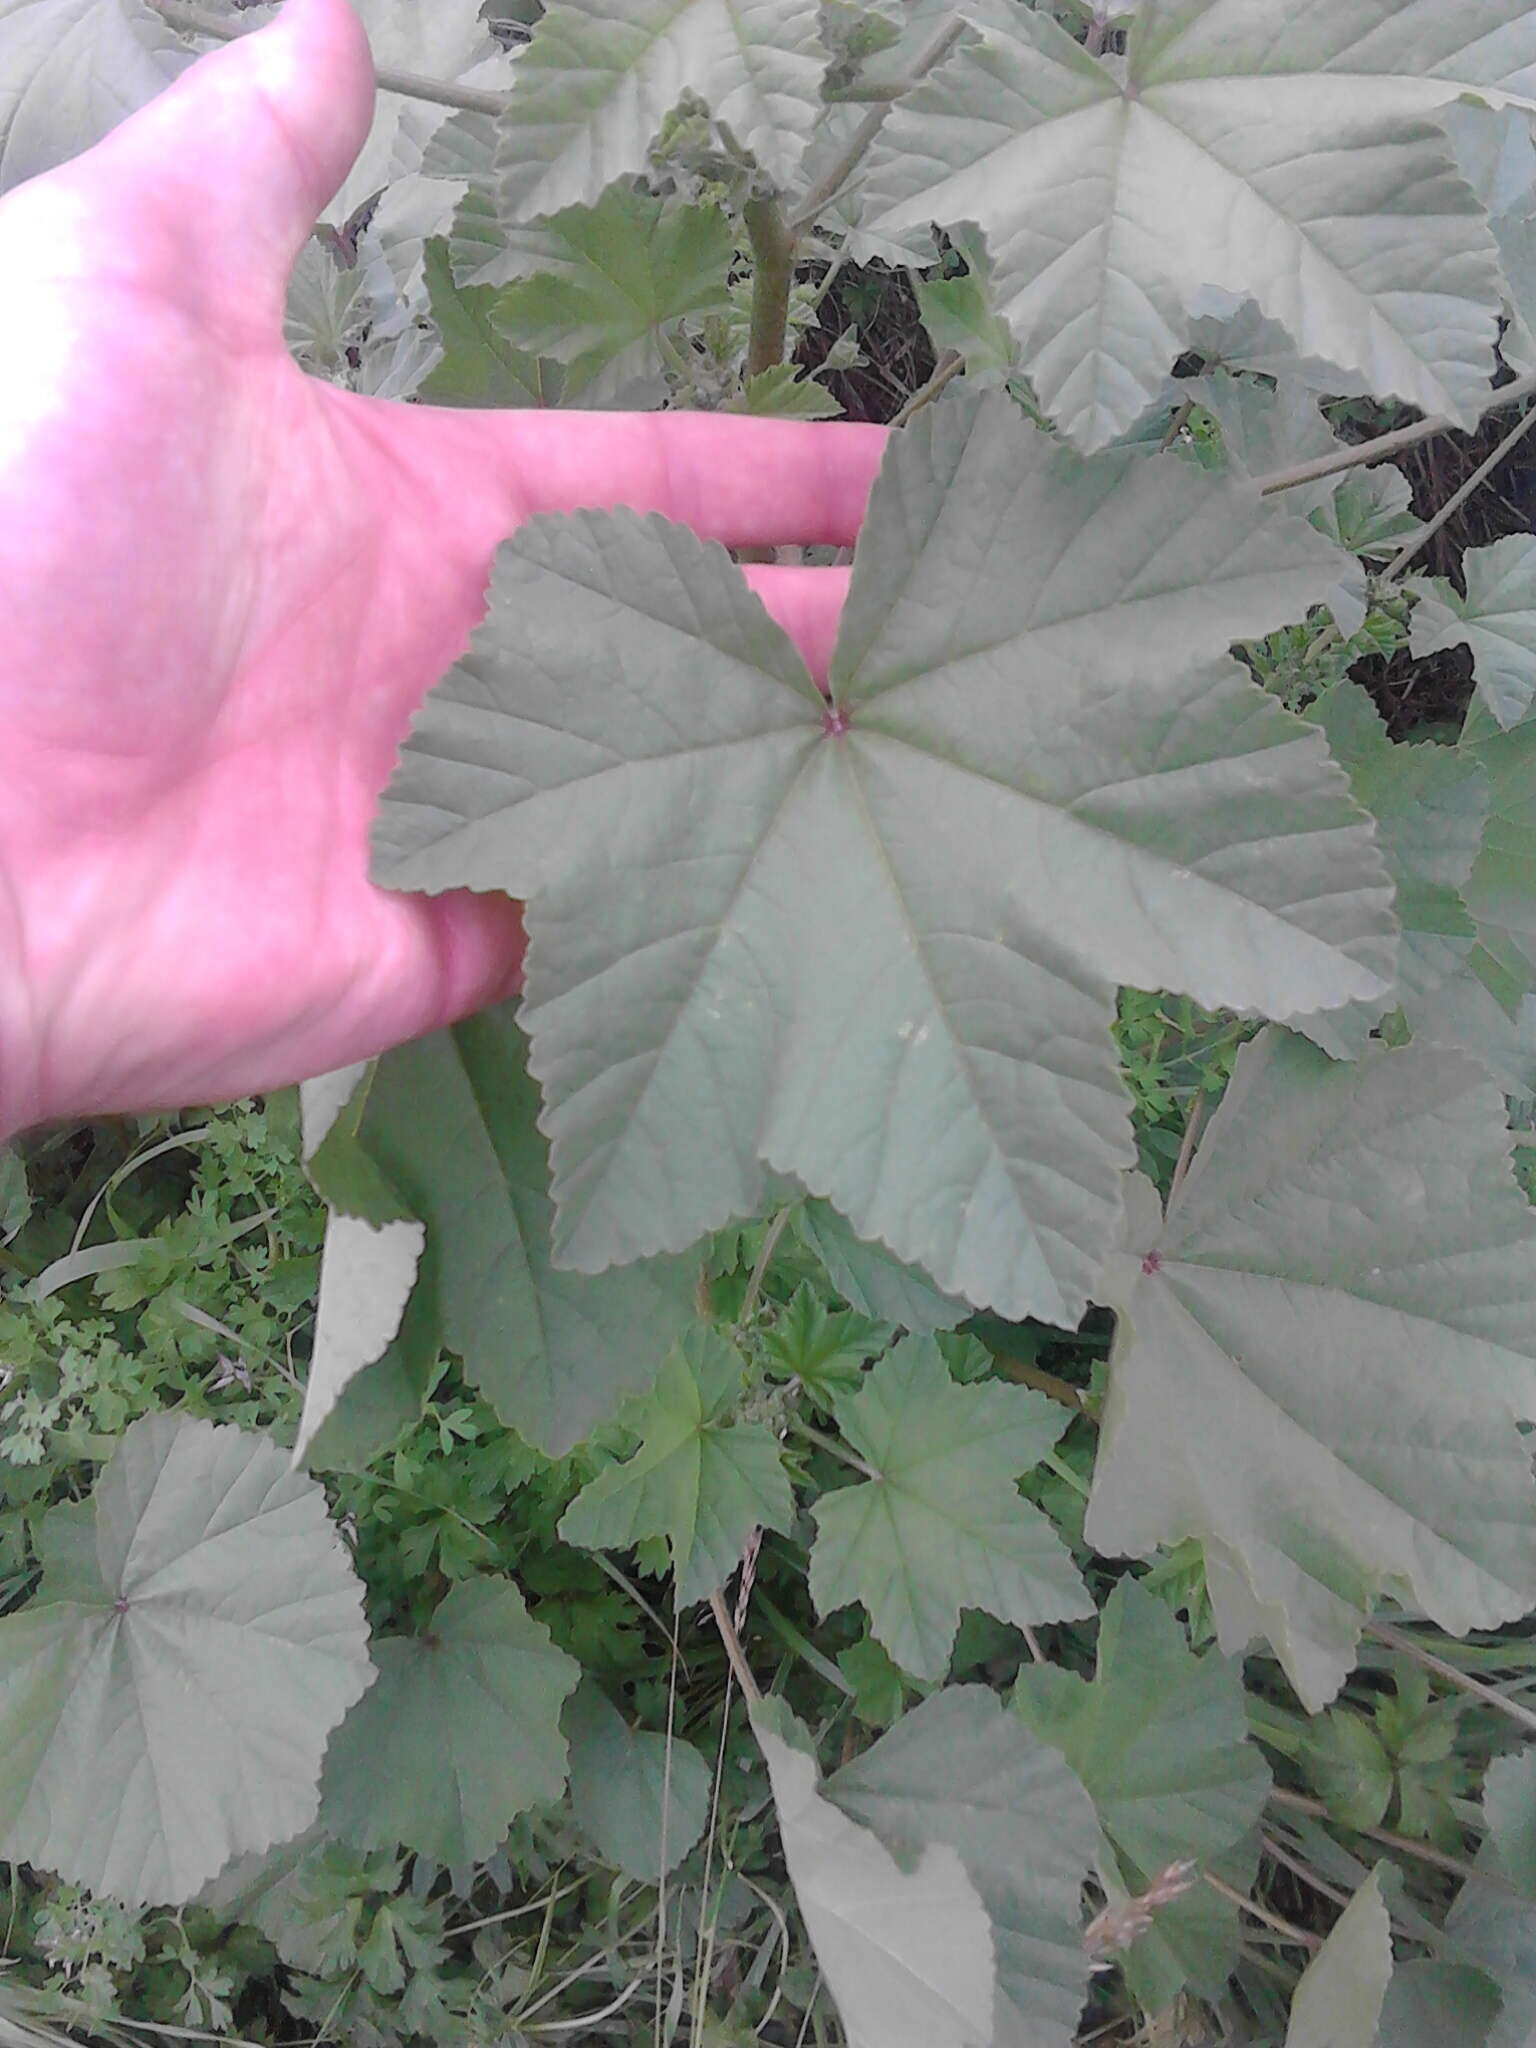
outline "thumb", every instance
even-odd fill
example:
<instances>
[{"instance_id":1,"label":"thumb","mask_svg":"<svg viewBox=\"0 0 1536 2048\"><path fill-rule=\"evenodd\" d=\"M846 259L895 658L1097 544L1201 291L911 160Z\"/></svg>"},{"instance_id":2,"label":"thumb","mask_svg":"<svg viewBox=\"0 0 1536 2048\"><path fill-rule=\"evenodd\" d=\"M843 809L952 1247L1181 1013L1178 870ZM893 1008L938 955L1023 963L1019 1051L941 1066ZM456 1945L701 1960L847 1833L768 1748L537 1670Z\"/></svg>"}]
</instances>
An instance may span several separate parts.
<instances>
[{"instance_id":1,"label":"thumb","mask_svg":"<svg viewBox=\"0 0 1536 2048\"><path fill-rule=\"evenodd\" d=\"M365 33L348 0L286 0L274 22L202 57L157 97L66 170L78 192L120 225L117 252L155 267L163 263L180 296L214 300L221 315L246 315L238 324L268 325L278 317L293 260L358 153L372 120L374 92L372 64Z\"/></svg>"}]
</instances>

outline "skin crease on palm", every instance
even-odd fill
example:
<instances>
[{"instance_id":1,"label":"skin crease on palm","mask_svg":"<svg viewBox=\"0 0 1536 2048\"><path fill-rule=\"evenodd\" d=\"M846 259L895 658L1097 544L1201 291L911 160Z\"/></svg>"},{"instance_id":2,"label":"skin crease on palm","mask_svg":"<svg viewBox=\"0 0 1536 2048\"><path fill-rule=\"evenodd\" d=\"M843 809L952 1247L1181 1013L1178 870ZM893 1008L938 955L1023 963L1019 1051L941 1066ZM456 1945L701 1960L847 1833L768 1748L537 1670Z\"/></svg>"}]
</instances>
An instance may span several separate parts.
<instances>
[{"instance_id":1,"label":"skin crease on palm","mask_svg":"<svg viewBox=\"0 0 1536 2048\"><path fill-rule=\"evenodd\" d=\"M448 1022L517 988L523 943L516 905L496 896L389 894L367 880L369 821L413 712L475 628L496 543L530 513L622 504L672 517L729 546L852 541L879 458L882 430L688 414L470 413L368 400L306 378L285 353L280 322L288 268L368 130L374 90L366 40L346 0L288 0L274 24L205 58L90 153L0 199L0 267L8 297L0 370L0 1136L46 1118L230 1099L331 1069ZM838 571L763 567L749 572L764 601L822 672L847 582Z\"/></svg>"}]
</instances>

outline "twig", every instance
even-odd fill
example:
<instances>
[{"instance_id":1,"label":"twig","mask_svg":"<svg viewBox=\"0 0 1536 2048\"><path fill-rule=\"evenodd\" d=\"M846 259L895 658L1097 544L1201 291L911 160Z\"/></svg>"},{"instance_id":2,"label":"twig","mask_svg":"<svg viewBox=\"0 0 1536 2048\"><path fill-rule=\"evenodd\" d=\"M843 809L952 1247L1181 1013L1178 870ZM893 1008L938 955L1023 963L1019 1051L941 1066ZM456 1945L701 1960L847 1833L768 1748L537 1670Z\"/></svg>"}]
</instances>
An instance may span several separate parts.
<instances>
[{"instance_id":1,"label":"twig","mask_svg":"<svg viewBox=\"0 0 1536 2048\"><path fill-rule=\"evenodd\" d=\"M796 1416L790 1420L790 1428L793 1433L804 1438L868 1480L879 1481L883 1475L856 1454L830 1436Z\"/></svg>"},{"instance_id":2,"label":"twig","mask_svg":"<svg viewBox=\"0 0 1536 2048\"><path fill-rule=\"evenodd\" d=\"M1536 1713L1426 1649L1413 1638L1384 1623L1372 1621L1366 1624L1366 1633L1414 1661L1449 1685L1506 1716L1529 1733L1536 1733Z\"/></svg>"},{"instance_id":3,"label":"twig","mask_svg":"<svg viewBox=\"0 0 1536 2048\"><path fill-rule=\"evenodd\" d=\"M1256 484L1263 495L1273 495L1360 466L1376 464L1408 448L1444 433L1462 431L1456 422L1437 415L1366 442L1340 448L1327 456L1258 478ZM1498 388L1493 394L1488 412L1500 411L1536 393L1536 374L1531 374Z\"/></svg>"},{"instance_id":4,"label":"twig","mask_svg":"<svg viewBox=\"0 0 1536 2048\"><path fill-rule=\"evenodd\" d=\"M375 76L378 88L454 109L498 115L508 104L507 92L457 85L422 75L376 67ZM233 43L264 25L234 22L208 15L180 0L148 0L148 4L171 26L186 33L206 36L221 41Z\"/></svg>"},{"instance_id":5,"label":"twig","mask_svg":"<svg viewBox=\"0 0 1536 2048\"><path fill-rule=\"evenodd\" d=\"M749 1705L754 1706L761 1702L762 1696L745 1658L739 1638L720 1592L716 1591L709 1596L709 1605L722 1640L731 1670Z\"/></svg>"},{"instance_id":6,"label":"twig","mask_svg":"<svg viewBox=\"0 0 1536 2048\"><path fill-rule=\"evenodd\" d=\"M892 428L905 427L916 413L938 396L947 385L964 368L964 358L956 351L946 351L934 373L903 405L890 422Z\"/></svg>"},{"instance_id":7,"label":"twig","mask_svg":"<svg viewBox=\"0 0 1536 2048\"><path fill-rule=\"evenodd\" d=\"M757 1308L767 1270L791 1215L791 1205L785 1205L773 1217L767 1227L736 1321L736 1330L743 1331Z\"/></svg>"},{"instance_id":8,"label":"twig","mask_svg":"<svg viewBox=\"0 0 1536 2048\"><path fill-rule=\"evenodd\" d=\"M1348 1893L1330 1883L1298 1856L1294 1854L1267 1832L1261 1835L1261 1845L1265 1854L1322 1896L1341 1908L1350 1904Z\"/></svg>"},{"instance_id":9,"label":"twig","mask_svg":"<svg viewBox=\"0 0 1536 2048\"><path fill-rule=\"evenodd\" d=\"M987 1345L987 1350L1004 1377L1013 1382L1039 1391L1050 1399L1078 1414L1091 1413L1081 1391L1064 1380L1029 1361Z\"/></svg>"},{"instance_id":10,"label":"twig","mask_svg":"<svg viewBox=\"0 0 1536 2048\"><path fill-rule=\"evenodd\" d=\"M1192 1163L1199 1134L1206 1112L1208 1098L1203 1091L1195 1096L1186 1118L1185 1126L1170 1185L1169 1206L1180 1191Z\"/></svg>"},{"instance_id":11,"label":"twig","mask_svg":"<svg viewBox=\"0 0 1536 2048\"><path fill-rule=\"evenodd\" d=\"M1349 1832L1374 1841L1463 1880L1489 1884L1501 1889L1512 1889L1489 1872L1478 1869L1466 1860L1436 1849L1431 1845L1391 1830L1370 1826L1350 1825ZM1317 1819L1330 1821L1334 1818L1322 1801L1275 1786L1268 1796L1272 1805Z\"/></svg>"},{"instance_id":12,"label":"twig","mask_svg":"<svg viewBox=\"0 0 1536 2048\"><path fill-rule=\"evenodd\" d=\"M1299 1928L1253 1899L1245 1896L1208 1870L1200 1873L1209 1887L1245 1914L1263 1923L1297 1945L1313 1953L1322 1946L1321 1937Z\"/></svg>"},{"instance_id":13,"label":"twig","mask_svg":"<svg viewBox=\"0 0 1536 2048\"><path fill-rule=\"evenodd\" d=\"M1394 581L1432 539L1444 529L1500 466L1536 424L1536 406L1533 406L1502 439L1488 457L1420 530L1400 550L1383 572L1383 581Z\"/></svg>"},{"instance_id":14,"label":"twig","mask_svg":"<svg viewBox=\"0 0 1536 2048\"><path fill-rule=\"evenodd\" d=\"M858 126L846 150L807 195L789 224L791 233L798 236L842 190L877 137L889 113L891 102L876 105ZM967 25L964 16L957 13L949 15L915 61L907 84L916 84L948 53Z\"/></svg>"}]
</instances>

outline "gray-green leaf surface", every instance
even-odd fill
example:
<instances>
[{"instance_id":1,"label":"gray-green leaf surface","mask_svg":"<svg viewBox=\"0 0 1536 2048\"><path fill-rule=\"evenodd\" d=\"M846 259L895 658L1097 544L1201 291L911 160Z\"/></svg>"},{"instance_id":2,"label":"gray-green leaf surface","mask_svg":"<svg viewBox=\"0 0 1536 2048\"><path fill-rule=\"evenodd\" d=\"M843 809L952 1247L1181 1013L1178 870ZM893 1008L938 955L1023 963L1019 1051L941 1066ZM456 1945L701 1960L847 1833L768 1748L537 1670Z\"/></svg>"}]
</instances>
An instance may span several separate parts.
<instances>
[{"instance_id":1,"label":"gray-green leaf surface","mask_svg":"<svg viewBox=\"0 0 1536 2048\"><path fill-rule=\"evenodd\" d=\"M768 1764L786 1864L819 1963L842 2020L848 2048L991 2048L996 1977L992 1929L981 1898L956 1849L944 1839L928 1841L912 1869L904 1871L873 1830L859 1826L823 1794L805 1732L776 1699L755 1705L752 1726Z\"/></svg>"},{"instance_id":2,"label":"gray-green leaf surface","mask_svg":"<svg viewBox=\"0 0 1536 2048\"><path fill-rule=\"evenodd\" d=\"M1463 557L1464 595L1445 579L1421 579L1413 585L1420 597L1413 617L1412 652L1421 658L1461 644L1471 648L1474 675L1482 701L1503 729L1521 722L1536 701L1536 535L1516 533L1504 537L1488 547L1468 549Z\"/></svg>"},{"instance_id":3,"label":"gray-green leaf surface","mask_svg":"<svg viewBox=\"0 0 1536 2048\"><path fill-rule=\"evenodd\" d=\"M1069 2048L1086 1994L1089 1962L1082 1941L1082 1886L1093 1864L1098 1832L1090 1799L1056 1752L1033 1737L985 1687L946 1687L906 1715L871 1747L825 1782L824 1797L876 1835L906 1870L915 1867L930 1844L945 1844L958 1854L991 1919L997 1974L992 2041L1026 2041L1034 2048Z\"/></svg>"},{"instance_id":4,"label":"gray-green leaf surface","mask_svg":"<svg viewBox=\"0 0 1536 2048\"><path fill-rule=\"evenodd\" d=\"M381 1638L373 1645L379 1680L333 1737L324 1764L322 1819L327 1831L364 1849L406 1846L460 1870L491 1856L516 1814L558 1798L565 1785L567 1750L560 1724L562 1704L579 1683L580 1667L553 1644L548 1630L529 1615L519 1592L508 1579L484 1578L458 1583L445 1595L423 1634Z\"/></svg>"},{"instance_id":5,"label":"gray-green leaf surface","mask_svg":"<svg viewBox=\"0 0 1536 2048\"><path fill-rule=\"evenodd\" d=\"M539 1091L526 1070L526 1043L513 1005L503 1005L385 1054L310 1161L323 1192L340 1208L363 1203L376 1222L386 1218L389 1202L427 1227L417 1283L427 1315L505 1423L549 1455L561 1456L652 1381L665 1351L692 1316L693 1271L680 1261L651 1261L593 1279L563 1271L551 1262L547 1153L536 1123Z\"/></svg>"},{"instance_id":6,"label":"gray-green leaf surface","mask_svg":"<svg viewBox=\"0 0 1536 2048\"><path fill-rule=\"evenodd\" d=\"M554 1162L558 1257L583 1271L668 1249L761 1205L765 1163L834 1201L856 1228L973 1302L1074 1324L1115 1229L1130 1132L1107 1033L1115 979L1285 1015L1386 991L1396 948L1389 885L1367 825L1318 737L1264 694L1224 653L1231 640L1298 618L1336 579L1337 552L1306 526L1178 460L1115 453L1086 463L1025 425L1008 399L934 406L892 443L872 503L832 664L830 705L722 552L659 520L596 514L530 522L501 550L485 627L418 716L377 825L375 875L389 886L499 888L529 899L528 1024Z\"/></svg>"},{"instance_id":7,"label":"gray-green leaf surface","mask_svg":"<svg viewBox=\"0 0 1536 2048\"><path fill-rule=\"evenodd\" d=\"M1188 1861L1218 1866L1259 1821L1271 1781L1260 1752L1248 1738L1241 1666L1213 1652L1196 1657L1171 1611L1133 1581L1121 1580L1102 1611L1093 1681L1057 1665L1026 1666L1018 1676L1013 1709L1040 1738L1056 1745L1088 1791L1128 1890L1141 1893L1171 1865ZM1163 1907L1127 1957L1126 1969L1148 2004L1166 2004L1189 1979L1213 1997L1237 1959L1237 1922L1230 1906L1202 1884ZM1161 1986L1161 1996L1147 1997L1148 1985Z\"/></svg>"},{"instance_id":8,"label":"gray-green leaf surface","mask_svg":"<svg viewBox=\"0 0 1536 2048\"><path fill-rule=\"evenodd\" d=\"M118 1445L33 1604L0 1621L0 1842L3 1852L128 1902L183 1903L231 1857L287 1839L314 1819L326 1736L372 1681L361 1591L318 1484L291 1470L286 1453L260 1436L166 1413L134 1422Z\"/></svg>"},{"instance_id":9,"label":"gray-green leaf surface","mask_svg":"<svg viewBox=\"0 0 1536 2048\"><path fill-rule=\"evenodd\" d=\"M1267 1635L1308 1708L1323 1706L1347 1676L1365 1615L1381 1592L1397 1593L1453 1633L1498 1626L1536 1607L1536 1489L1515 1417L1536 1414L1536 1217L1513 1179L1504 1099L1478 1064L1460 1053L1416 1046L1373 1052L1353 1066L1335 1065L1304 1040L1272 1029L1240 1054L1234 1077L1165 1221L1140 1212L1104 1283L1120 1317L1086 1533L1100 1552L1141 1556L1192 1535L1203 1542L1212 1607L1228 1650Z\"/></svg>"},{"instance_id":10,"label":"gray-green leaf surface","mask_svg":"<svg viewBox=\"0 0 1536 2048\"><path fill-rule=\"evenodd\" d=\"M95 144L120 121L159 92L189 62L189 53L161 17L141 0L0 0L0 192L50 169Z\"/></svg>"},{"instance_id":11,"label":"gray-green leaf surface","mask_svg":"<svg viewBox=\"0 0 1536 2048\"><path fill-rule=\"evenodd\" d=\"M870 1370L858 1392L836 1402L839 1428L871 1476L822 1495L812 1508L819 1529L808 1564L811 1593L823 1616L855 1600L868 1608L871 1632L898 1664L921 1679L943 1678L963 1607L975 1607L1020 1626L1088 1616L1093 1602L1065 1546L1041 1511L1020 1497L1015 1480L1045 1456L1065 1430L1068 1414L1040 1393L990 1380L968 1386L955 1383L934 1337L907 1337Z\"/></svg>"},{"instance_id":12,"label":"gray-green leaf surface","mask_svg":"<svg viewBox=\"0 0 1536 2048\"><path fill-rule=\"evenodd\" d=\"M821 57L816 46L816 0L552 0L515 68L510 101L499 123L497 166L502 210L513 221L548 215L569 204L592 204L614 179L645 170L648 152L668 116L688 94L702 100L779 184L791 181L820 106Z\"/></svg>"},{"instance_id":13,"label":"gray-green leaf surface","mask_svg":"<svg viewBox=\"0 0 1536 2048\"><path fill-rule=\"evenodd\" d=\"M1432 115L1467 90L1530 92L1536 67L1536 22L1524 0L1417 0L1407 8L1354 0L1298 9L1287 0L1147 0L1132 26L1123 72L1089 55L1044 11L987 12L939 70L897 106L869 159L864 228L876 241L918 249L922 230L973 223L986 233L1000 306L1022 338L1025 368L1044 408L1083 447L1101 447L1135 422L1190 339L1190 302L1207 286L1249 299L1286 329L1302 356L1326 359L1377 391L1469 423L1488 402L1501 284L1491 232Z\"/></svg>"}]
</instances>

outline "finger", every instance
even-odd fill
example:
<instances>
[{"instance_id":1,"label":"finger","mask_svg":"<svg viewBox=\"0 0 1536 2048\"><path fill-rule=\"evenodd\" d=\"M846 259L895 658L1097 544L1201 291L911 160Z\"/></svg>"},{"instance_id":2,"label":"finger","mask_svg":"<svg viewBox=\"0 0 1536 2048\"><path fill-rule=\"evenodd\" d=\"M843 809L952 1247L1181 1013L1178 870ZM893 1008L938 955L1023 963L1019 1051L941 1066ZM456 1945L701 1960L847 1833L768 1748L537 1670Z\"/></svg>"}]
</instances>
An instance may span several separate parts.
<instances>
[{"instance_id":1,"label":"finger","mask_svg":"<svg viewBox=\"0 0 1536 2048\"><path fill-rule=\"evenodd\" d=\"M103 218L119 225L116 258L166 270L166 283L201 301L196 310L231 317L279 345L281 307L292 262L360 149L373 117L373 71L366 36L348 0L287 0L274 22L202 57L166 90L66 170Z\"/></svg>"},{"instance_id":2,"label":"finger","mask_svg":"<svg viewBox=\"0 0 1536 2048\"><path fill-rule=\"evenodd\" d=\"M886 442L886 429L874 425L808 423L703 413L471 412L355 401L374 408L392 439L417 442L416 454L461 505L471 480L498 493L497 517L509 524L535 513L622 506L671 518L731 547L803 543L849 546L855 538Z\"/></svg>"},{"instance_id":3,"label":"finger","mask_svg":"<svg viewBox=\"0 0 1536 2048\"><path fill-rule=\"evenodd\" d=\"M742 571L772 617L793 639L818 685L824 686L849 580L849 570L753 565Z\"/></svg>"}]
</instances>

